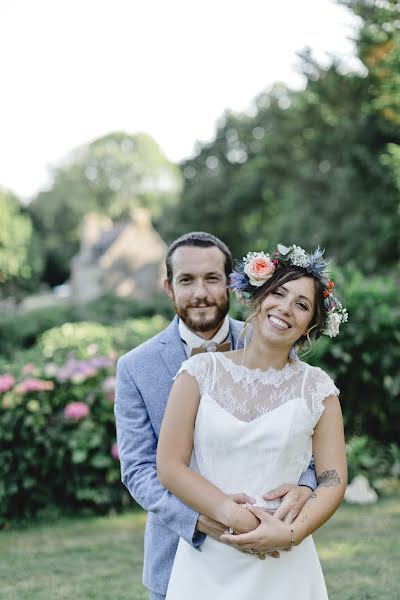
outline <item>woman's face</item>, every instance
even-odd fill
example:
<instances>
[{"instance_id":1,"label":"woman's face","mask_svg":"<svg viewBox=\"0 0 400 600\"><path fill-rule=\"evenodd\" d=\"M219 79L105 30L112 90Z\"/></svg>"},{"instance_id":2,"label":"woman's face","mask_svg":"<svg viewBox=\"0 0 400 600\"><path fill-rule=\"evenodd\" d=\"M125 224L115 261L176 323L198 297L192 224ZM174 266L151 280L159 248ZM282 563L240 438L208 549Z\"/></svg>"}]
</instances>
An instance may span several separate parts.
<instances>
[{"instance_id":1,"label":"woman's face","mask_svg":"<svg viewBox=\"0 0 400 600\"><path fill-rule=\"evenodd\" d=\"M290 347L301 337L306 334L314 313L316 299L315 296L315 284L312 278L304 276L298 279L285 282L274 291L269 293L262 302L260 311L256 319L255 324L262 336L271 341L276 342L282 342Z\"/></svg>"}]
</instances>

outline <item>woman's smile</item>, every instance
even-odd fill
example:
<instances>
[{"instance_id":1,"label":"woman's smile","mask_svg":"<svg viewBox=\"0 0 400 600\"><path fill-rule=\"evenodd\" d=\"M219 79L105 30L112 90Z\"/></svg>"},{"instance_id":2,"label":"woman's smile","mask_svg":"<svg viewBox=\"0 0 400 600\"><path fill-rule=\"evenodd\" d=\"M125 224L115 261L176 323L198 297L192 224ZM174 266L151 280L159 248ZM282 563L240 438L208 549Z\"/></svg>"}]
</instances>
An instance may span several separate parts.
<instances>
[{"instance_id":1,"label":"woman's smile","mask_svg":"<svg viewBox=\"0 0 400 600\"><path fill-rule=\"evenodd\" d=\"M274 315L269 315L268 318L274 327L275 327L282 330L289 329L291 326L286 322L279 318Z\"/></svg>"}]
</instances>

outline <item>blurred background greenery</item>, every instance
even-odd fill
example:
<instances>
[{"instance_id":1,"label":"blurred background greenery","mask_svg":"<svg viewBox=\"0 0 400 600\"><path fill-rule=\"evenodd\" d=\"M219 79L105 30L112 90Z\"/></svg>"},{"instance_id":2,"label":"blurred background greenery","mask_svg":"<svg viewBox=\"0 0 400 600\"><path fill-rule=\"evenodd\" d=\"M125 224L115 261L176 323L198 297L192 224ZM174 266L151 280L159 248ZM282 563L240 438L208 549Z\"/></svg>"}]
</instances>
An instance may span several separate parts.
<instances>
[{"instance_id":1,"label":"blurred background greenery","mask_svg":"<svg viewBox=\"0 0 400 600\"><path fill-rule=\"evenodd\" d=\"M0 368L0 522L32 515L56 505L62 509L104 512L121 508L129 501L120 483L113 422L113 374L116 357L162 329L173 314L167 298L155 297L139 302L108 295L85 305L65 304L23 312L18 308L26 296L46 287L54 288L68 280L72 258L79 250L81 221L89 211L106 215L116 223L127 217L133 207L149 209L154 227L167 244L189 230L206 230L222 238L238 258L250 249L268 249L278 242L299 244L310 250L319 244L337 259L334 265L338 289L349 312L349 322L337 340L324 339L307 359L329 370L340 387L348 441L350 474L364 473L381 494L398 486L400 459L398 428L400 413L400 308L399 304L400 206L400 15L397 1L342 0L361 19L356 50L366 72L346 72L334 56L329 67L321 66L307 49L299 57L299 69L307 83L303 90L293 91L281 83L254 98L252 110L240 115L227 110L221 117L213 141L198 146L195 156L178 165L169 162L149 135L114 132L77 149L54 171L51 187L38 193L27 206L5 188L0 189ZM72 403L83 403L90 411L75 418L65 417L65 407ZM241 317L240 309L234 304L231 314Z\"/></svg>"}]
</instances>

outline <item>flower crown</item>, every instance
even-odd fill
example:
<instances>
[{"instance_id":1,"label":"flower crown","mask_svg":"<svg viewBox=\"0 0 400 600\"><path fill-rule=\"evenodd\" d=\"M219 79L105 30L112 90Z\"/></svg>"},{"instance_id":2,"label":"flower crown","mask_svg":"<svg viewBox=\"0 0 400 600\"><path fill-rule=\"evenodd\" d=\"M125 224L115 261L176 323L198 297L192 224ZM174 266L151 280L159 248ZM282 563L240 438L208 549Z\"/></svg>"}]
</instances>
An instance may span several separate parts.
<instances>
[{"instance_id":1,"label":"flower crown","mask_svg":"<svg viewBox=\"0 0 400 600\"><path fill-rule=\"evenodd\" d=\"M348 321L348 315L347 311L340 301L332 294L334 283L329 276L326 261L322 258L325 251L318 248L311 254L307 254L303 248L295 245L288 247L278 244L276 249L271 256L262 252L249 252L241 261L237 261L236 268L231 275L230 288L235 291L237 296L244 301L250 300L258 289L272 277L275 271L281 267L290 265L300 267L320 281L324 289L323 294L326 314L324 328L321 333L332 337L338 336L340 324Z\"/></svg>"}]
</instances>

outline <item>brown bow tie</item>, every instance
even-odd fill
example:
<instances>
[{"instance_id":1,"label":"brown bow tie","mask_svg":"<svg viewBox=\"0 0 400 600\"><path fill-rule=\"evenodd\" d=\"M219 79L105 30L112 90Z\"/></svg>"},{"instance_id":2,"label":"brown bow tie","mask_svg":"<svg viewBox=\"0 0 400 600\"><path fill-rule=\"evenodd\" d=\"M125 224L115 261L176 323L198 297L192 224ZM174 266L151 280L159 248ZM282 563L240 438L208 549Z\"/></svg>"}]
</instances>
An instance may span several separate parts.
<instances>
[{"instance_id":1,"label":"brown bow tie","mask_svg":"<svg viewBox=\"0 0 400 600\"><path fill-rule=\"evenodd\" d=\"M213 343L206 347L201 346L193 348L191 352L191 356L193 356L200 353L209 352L225 352L230 350L231 348L231 343L229 342L223 342L225 343L217 344Z\"/></svg>"}]
</instances>

